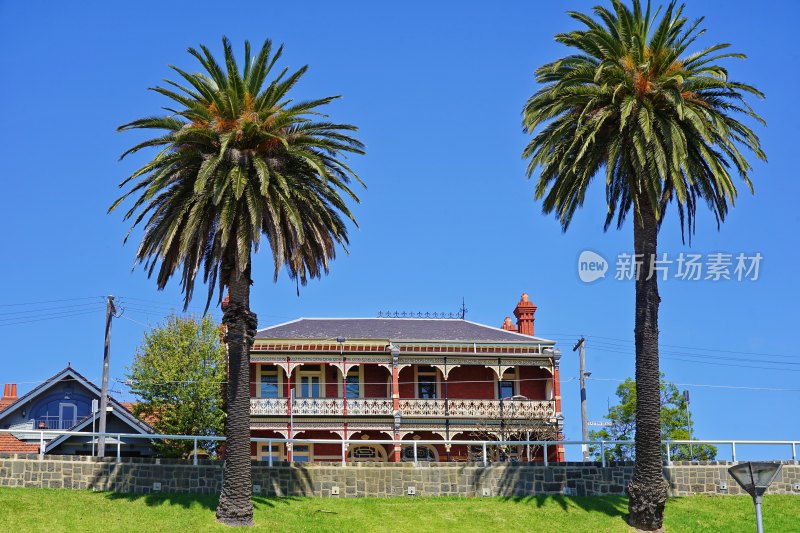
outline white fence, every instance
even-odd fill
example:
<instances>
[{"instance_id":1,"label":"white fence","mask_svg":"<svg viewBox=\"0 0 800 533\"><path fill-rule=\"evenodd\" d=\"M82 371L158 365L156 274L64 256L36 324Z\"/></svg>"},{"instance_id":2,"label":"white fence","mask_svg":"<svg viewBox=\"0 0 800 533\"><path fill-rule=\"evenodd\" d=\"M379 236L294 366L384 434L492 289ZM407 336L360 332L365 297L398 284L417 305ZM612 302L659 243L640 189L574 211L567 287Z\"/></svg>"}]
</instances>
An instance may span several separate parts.
<instances>
[{"instance_id":1,"label":"white fence","mask_svg":"<svg viewBox=\"0 0 800 533\"><path fill-rule=\"evenodd\" d=\"M543 450L543 466L549 466L548 450L554 446L570 447L595 446L599 448L602 467L606 466L605 449L610 446L621 445L635 445L634 441L561 441L517 440L513 441L479 440L415 440L405 441L383 440L369 440L369 444L412 446L414 464L418 463L418 445L461 445L482 447L482 463L487 466L489 462L488 449L493 446L503 445L516 446L540 446ZM193 464L197 465L198 443L206 441L225 442L225 437L215 436L176 435L84 432L53 430L21 430L0 429L0 433L21 434L35 434L39 436L39 457L43 460L46 442L45 436L49 439L64 435L88 437L105 437L114 440L105 447L116 447L116 462L121 462L121 453L122 439L169 440L192 440L194 445ZM737 446L764 446L784 448L794 464L798 464L797 450L800 441L734 440L663 440L661 445L666 447L667 466L672 464L670 445L697 445L708 444L718 446L730 446L732 462L737 463ZM342 467L346 465L348 448L352 444L364 444L364 439L292 439L251 437L251 442L269 443L268 449L273 450L272 444L284 443L291 447L296 444L341 444ZM273 467L273 455L269 453L267 462L269 466ZM772 460L789 460L788 457L773 457Z\"/></svg>"}]
</instances>

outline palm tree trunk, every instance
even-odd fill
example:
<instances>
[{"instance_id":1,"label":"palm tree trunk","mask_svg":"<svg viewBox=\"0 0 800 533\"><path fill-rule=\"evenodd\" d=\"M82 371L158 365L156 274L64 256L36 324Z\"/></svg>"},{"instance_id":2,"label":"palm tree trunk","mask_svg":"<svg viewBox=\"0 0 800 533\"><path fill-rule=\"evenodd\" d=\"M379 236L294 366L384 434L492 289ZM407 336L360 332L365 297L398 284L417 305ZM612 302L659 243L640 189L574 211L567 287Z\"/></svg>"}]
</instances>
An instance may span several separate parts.
<instances>
[{"instance_id":1,"label":"palm tree trunk","mask_svg":"<svg viewBox=\"0 0 800 533\"><path fill-rule=\"evenodd\" d=\"M629 504L629 522L631 526L648 531L658 530L662 525L668 485L663 476L661 447L660 398L660 379L658 345L658 310L660 301L657 276L650 267L656 259L658 223L650 203L645 194L640 194L639 201L641 216L634 215L634 245L636 257L642 261L637 273L635 305L636 393L635 465L633 477L628 486Z\"/></svg>"},{"instance_id":2,"label":"palm tree trunk","mask_svg":"<svg viewBox=\"0 0 800 533\"><path fill-rule=\"evenodd\" d=\"M253 526L252 486L251 479L250 417L249 356L257 325L256 315L249 310L250 272L249 267L246 272L239 275L233 273L230 278L229 287L229 302L224 312L223 321L227 329L225 338L228 352L228 381L226 389L226 401L227 415L225 425L225 434L226 438L223 486L216 515L218 521L231 526Z\"/></svg>"}]
</instances>

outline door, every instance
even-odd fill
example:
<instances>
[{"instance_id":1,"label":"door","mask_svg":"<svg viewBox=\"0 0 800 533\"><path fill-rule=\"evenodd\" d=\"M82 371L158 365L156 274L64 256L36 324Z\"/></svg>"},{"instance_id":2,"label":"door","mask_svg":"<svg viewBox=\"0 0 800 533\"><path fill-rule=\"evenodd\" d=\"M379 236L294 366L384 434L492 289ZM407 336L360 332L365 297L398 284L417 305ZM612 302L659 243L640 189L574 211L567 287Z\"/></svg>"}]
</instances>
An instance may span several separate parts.
<instances>
[{"instance_id":1,"label":"door","mask_svg":"<svg viewBox=\"0 0 800 533\"><path fill-rule=\"evenodd\" d=\"M61 403L59 409L59 429L67 429L73 427L77 421L77 408L75 404L71 403Z\"/></svg>"}]
</instances>

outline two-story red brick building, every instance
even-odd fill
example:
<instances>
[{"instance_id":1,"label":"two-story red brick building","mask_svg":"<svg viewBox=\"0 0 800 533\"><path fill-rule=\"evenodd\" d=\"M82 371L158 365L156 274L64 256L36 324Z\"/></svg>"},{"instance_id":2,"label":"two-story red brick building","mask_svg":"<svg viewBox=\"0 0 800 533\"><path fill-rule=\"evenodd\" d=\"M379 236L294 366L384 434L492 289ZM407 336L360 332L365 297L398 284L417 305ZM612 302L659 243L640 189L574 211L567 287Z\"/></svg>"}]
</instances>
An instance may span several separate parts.
<instances>
[{"instance_id":1,"label":"two-story red brick building","mask_svg":"<svg viewBox=\"0 0 800 533\"><path fill-rule=\"evenodd\" d=\"M562 427L558 349L553 341L533 336L535 307L525 293L515 308L516 326L508 316L500 329L460 319L404 318L304 318L259 330L251 354L251 425L253 437L312 439L358 439L358 443L350 444L346 454L347 461L399 461L412 459L413 440L558 440ZM341 444L295 444L292 450L281 443L254 443L251 454L258 459L305 461L341 461ZM447 446L443 444L417 445L417 458L430 461L469 460L476 451L468 446ZM519 445L505 451L513 460L543 460L543 451ZM551 446L547 457L551 460L563 460L563 447ZM376 440L391 440L397 444L372 444Z\"/></svg>"}]
</instances>

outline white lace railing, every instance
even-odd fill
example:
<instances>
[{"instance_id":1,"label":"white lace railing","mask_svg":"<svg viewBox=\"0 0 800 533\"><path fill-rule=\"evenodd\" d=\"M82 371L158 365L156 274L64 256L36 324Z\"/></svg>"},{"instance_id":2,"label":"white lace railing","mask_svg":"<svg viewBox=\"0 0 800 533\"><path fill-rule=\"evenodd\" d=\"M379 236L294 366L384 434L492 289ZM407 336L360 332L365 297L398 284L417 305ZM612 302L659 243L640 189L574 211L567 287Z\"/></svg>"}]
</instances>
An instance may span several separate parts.
<instances>
[{"instance_id":1,"label":"white lace railing","mask_svg":"<svg viewBox=\"0 0 800 533\"><path fill-rule=\"evenodd\" d=\"M250 403L250 415L287 415L288 411L288 399L284 398L251 398Z\"/></svg>"},{"instance_id":2,"label":"white lace railing","mask_svg":"<svg viewBox=\"0 0 800 533\"><path fill-rule=\"evenodd\" d=\"M447 415L451 417L482 418L535 419L547 419L555 416L554 401L518 400L486 400L464 399L450 399L446 408L444 399L400 399L400 411L404 417L414 416L421 417L443 417Z\"/></svg>"},{"instance_id":3,"label":"white lace railing","mask_svg":"<svg viewBox=\"0 0 800 533\"><path fill-rule=\"evenodd\" d=\"M347 399L347 407L348 415L377 415L392 416L393 404L392 399L386 398L360 398L356 399Z\"/></svg>"},{"instance_id":4,"label":"white lace railing","mask_svg":"<svg viewBox=\"0 0 800 533\"><path fill-rule=\"evenodd\" d=\"M294 400L292 407L292 411L294 415L339 415L343 414L343 400L334 398L299 398Z\"/></svg>"},{"instance_id":5,"label":"white lace railing","mask_svg":"<svg viewBox=\"0 0 800 533\"><path fill-rule=\"evenodd\" d=\"M465 418L549 419L555 416L554 401L521 400L503 400L499 400L449 399L447 412L450 417ZM292 414L300 416L339 416L344 414L344 398L296 398L292 406ZM445 399L401 399L399 403L401 413L405 417L446 417ZM388 398L354 398L346 400L348 415L359 416L391 416L393 411L392 400ZM284 416L288 414L288 398L252 398L250 410L251 415Z\"/></svg>"}]
</instances>

